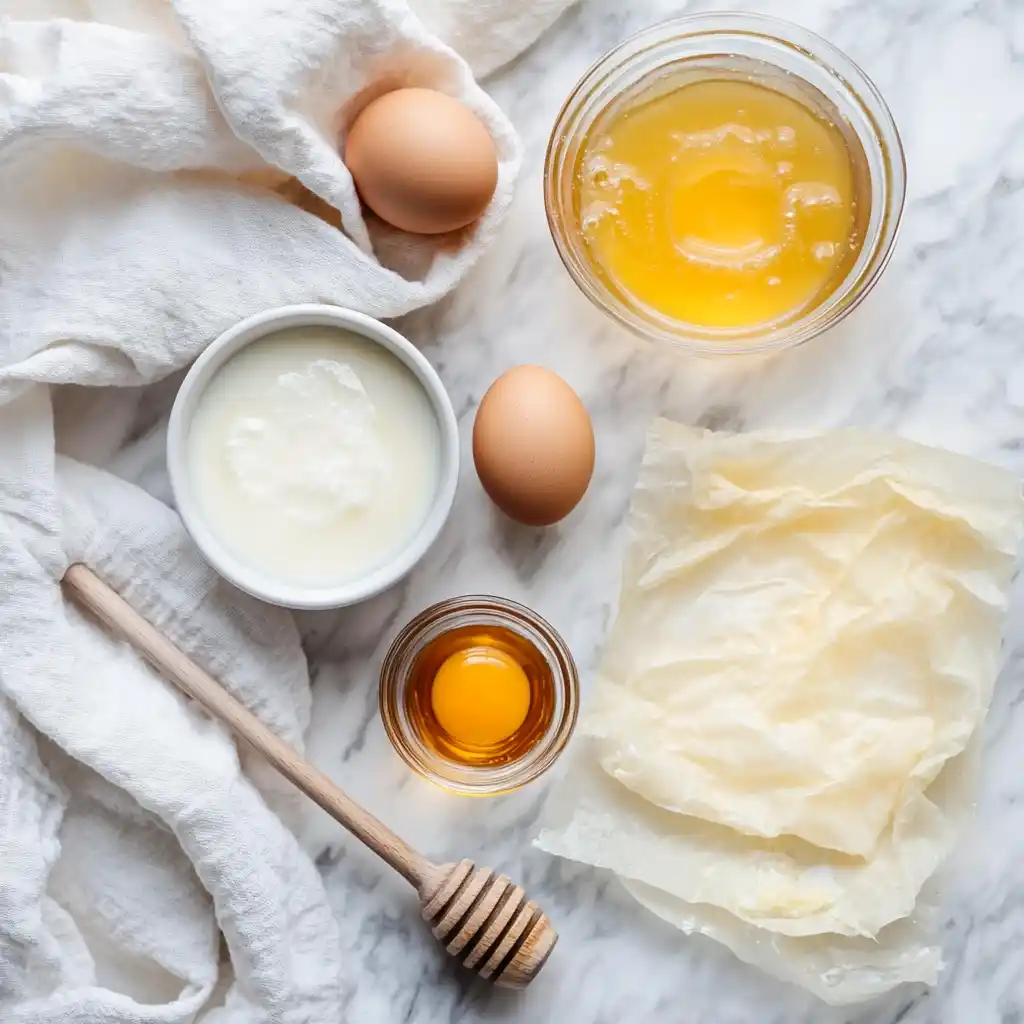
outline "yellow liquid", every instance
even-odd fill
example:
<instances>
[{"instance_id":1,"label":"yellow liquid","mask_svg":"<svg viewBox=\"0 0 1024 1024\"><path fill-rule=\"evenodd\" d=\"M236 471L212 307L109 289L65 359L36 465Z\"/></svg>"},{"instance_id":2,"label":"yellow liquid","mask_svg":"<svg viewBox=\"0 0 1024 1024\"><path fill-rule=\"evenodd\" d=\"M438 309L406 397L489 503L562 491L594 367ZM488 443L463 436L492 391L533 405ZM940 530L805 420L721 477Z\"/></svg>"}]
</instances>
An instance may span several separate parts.
<instances>
[{"instance_id":1,"label":"yellow liquid","mask_svg":"<svg viewBox=\"0 0 1024 1024\"><path fill-rule=\"evenodd\" d=\"M555 681L545 655L525 637L503 626L458 626L433 638L422 650L411 667L405 692L405 711L414 732L437 756L458 765L492 767L517 762L528 754L548 730L555 712Z\"/></svg>"},{"instance_id":2,"label":"yellow liquid","mask_svg":"<svg viewBox=\"0 0 1024 1024\"><path fill-rule=\"evenodd\" d=\"M860 249L857 172L844 131L790 96L748 80L722 79L695 82L644 96L598 120L585 142L577 170L578 210L587 247L599 271L631 301L672 319L705 328L734 330L770 324L824 301L841 280Z\"/></svg>"},{"instance_id":3,"label":"yellow liquid","mask_svg":"<svg viewBox=\"0 0 1024 1024\"><path fill-rule=\"evenodd\" d=\"M460 745L476 747L490 747L504 742L521 727L528 714L531 698L530 683L524 670L509 653L491 645L476 645L456 652L446 658L434 678L431 691L432 708L439 724Z\"/></svg>"}]
</instances>

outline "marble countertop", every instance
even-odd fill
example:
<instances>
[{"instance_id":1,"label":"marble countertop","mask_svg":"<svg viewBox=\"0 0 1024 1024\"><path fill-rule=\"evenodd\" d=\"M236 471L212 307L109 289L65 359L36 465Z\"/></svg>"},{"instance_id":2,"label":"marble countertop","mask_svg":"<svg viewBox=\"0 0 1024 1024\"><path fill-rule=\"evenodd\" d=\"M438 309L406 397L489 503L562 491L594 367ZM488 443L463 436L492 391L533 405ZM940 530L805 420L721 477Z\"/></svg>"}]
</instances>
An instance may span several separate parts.
<instances>
[{"instance_id":1,"label":"marble countertop","mask_svg":"<svg viewBox=\"0 0 1024 1024\"><path fill-rule=\"evenodd\" d=\"M401 328L427 352L451 392L466 446L476 404L494 377L518 362L544 362L580 392L594 417L598 454L595 478L585 503L563 524L543 532L518 527L500 518L486 501L467 458L454 513L439 543L407 582L357 610L301 617L314 674L314 719L308 746L313 760L437 860L468 856L511 874L548 909L562 935L555 957L526 994L494 991L444 962L416 915L409 890L323 816L311 816L305 828L340 920L353 980L347 1022L557 1022L561 1024L691 1024L1013 1022L1024 1020L1024 792L1018 761L1024 745L1024 639L1019 609L1010 615L1008 659L989 719L982 787L946 898L945 971L936 990L902 989L874 1005L840 1011L749 968L709 941L685 938L636 906L607 876L530 849L547 784L487 802L447 796L410 775L389 749L376 711L376 673L385 648L402 622L436 599L467 592L492 592L527 602L556 624L578 656L585 693L614 607L624 518L647 423L658 413L717 428L873 426L965 452L1024 472L1024 7L1020 0L794 0L746 4L799 22L827 36L860 63L887 97L903 135L909 167L909 197L896 257L870 300L830 336L768 360L695 361L645 347L593 310L564 273L548 235L541 198L541 168L548 132L561 101L587 65L627 34L661 18L709 6L656 0L589 0L563 17L530 52L487 84L523 136L526 156L516 204L498 244L457 292L441 305L407 318Z\"/></svg>"}]
</instances>

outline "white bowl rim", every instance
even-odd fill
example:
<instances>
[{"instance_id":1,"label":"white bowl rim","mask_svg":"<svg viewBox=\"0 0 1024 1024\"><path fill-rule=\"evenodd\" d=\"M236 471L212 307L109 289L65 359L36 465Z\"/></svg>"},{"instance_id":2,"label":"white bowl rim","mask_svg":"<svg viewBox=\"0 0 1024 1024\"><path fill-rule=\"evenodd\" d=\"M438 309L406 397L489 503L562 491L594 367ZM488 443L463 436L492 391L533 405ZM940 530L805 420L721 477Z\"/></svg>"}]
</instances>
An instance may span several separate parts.
<instances>
[{"instance_id":1,"label":"white bowl rim","mask_svg":"<svg viewBox=\"0 0 1024 1024\"><path fill-rule=\"evenodd\" d=\"M167 438L167 466L176 507L187 531L209 564L228 581L249 594L275 605L302 610L342 608L375 596L399 581L418 563L436 539L447 520L455 498L459 472L459 446L458 427L452 403L439 377L424 355L396 330L364 313L338 306L310 303L272 308L245 318L218 336L193 363L178 391L170 415ZM364 576L340 585L306 586L279 581L232 555L209 529L193 495L188 467L187 442L192 416L205 389L222 366L241 349L258 340L296 326L327 326L351 331L391 352L411 371L426 392L438 421L441 441L439 481L431 508L410 541L388 560Z\"/></svg>"}]
</instances>

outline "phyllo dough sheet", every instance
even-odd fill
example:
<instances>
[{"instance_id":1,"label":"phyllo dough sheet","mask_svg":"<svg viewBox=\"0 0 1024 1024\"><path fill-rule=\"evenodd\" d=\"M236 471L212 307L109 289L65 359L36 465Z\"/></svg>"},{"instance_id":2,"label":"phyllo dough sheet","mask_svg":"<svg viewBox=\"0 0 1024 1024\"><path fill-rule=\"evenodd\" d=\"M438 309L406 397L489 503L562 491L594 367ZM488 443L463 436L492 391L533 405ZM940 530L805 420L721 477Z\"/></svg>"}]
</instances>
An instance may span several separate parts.
<instances>
[{"instance_id":1,"label":"phyllo dough sheet","mask_svg":"<svg viewBox=\"0 0 1024 1024\"><path fill-rule=\"evenodd\" d=\"M918 893L949 850L965 792L958 776L963 752L985 714L1000 661L1001 626L1021 532L1021 489L1013 473L891 436L852 430L809 434L711 434L659 419L652 425L631 509L619 609L579 731L576 759L538 843L553 853L604 867L684 901L720 908L747 925L794 938L823 934L868 938L912 912Z\"/></svg>"}]
</instances>

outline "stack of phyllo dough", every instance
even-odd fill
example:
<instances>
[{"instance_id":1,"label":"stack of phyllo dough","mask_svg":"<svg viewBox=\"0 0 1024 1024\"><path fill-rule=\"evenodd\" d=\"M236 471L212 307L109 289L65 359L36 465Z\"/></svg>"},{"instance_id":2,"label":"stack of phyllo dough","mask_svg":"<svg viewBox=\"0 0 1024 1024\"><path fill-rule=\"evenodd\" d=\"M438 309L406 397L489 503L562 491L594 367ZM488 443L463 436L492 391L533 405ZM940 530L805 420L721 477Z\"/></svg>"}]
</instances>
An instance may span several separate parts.
<instances>
[{"instance_id":1,"label":"stack of phyllo dough","mask_svg":"<svg viewBox=\"0 0 1024 1024\"><path fill-rule=\"evenodd\" d=\"M585 711L569 771L553 792L538 845L551 853L612 870L636 900L688 933L706 933L740 956L837 1004L868 998L905 981L934 982L939 965L933 876L950 851L971 799L971 762L1000 663L1002 622L1021 533L1021 488L1013 473L891 436L849 430L804 434L712 435L660 419L651 426L631 512L619 607Z\"/></svg>"}]
</instances>

